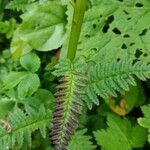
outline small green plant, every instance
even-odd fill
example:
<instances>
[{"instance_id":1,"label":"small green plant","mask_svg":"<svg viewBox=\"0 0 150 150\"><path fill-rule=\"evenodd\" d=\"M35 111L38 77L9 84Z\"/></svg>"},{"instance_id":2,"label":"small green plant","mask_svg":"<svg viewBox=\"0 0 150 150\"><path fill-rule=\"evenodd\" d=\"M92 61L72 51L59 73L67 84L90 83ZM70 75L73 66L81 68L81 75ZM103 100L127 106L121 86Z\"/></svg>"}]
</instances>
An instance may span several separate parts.
<instances>
[{"instance_id":1,"label":"small green plant","mask_svg":"<svg viewBox=\"0 0 150 150\"><path fill-rule=\"evenodd\" d=\"M150 46L149 42L150 32L150 4L149 0L81 0L20 0L0 1L0 48L2 49L0 53L0 149L25 150L31 149L58 150L94 150L98 149L107 150L119 150L150 149L150 140L149 136L150 122L149 96L150 84L149 80L150 76Z\"/></svg>"}]
</instances>

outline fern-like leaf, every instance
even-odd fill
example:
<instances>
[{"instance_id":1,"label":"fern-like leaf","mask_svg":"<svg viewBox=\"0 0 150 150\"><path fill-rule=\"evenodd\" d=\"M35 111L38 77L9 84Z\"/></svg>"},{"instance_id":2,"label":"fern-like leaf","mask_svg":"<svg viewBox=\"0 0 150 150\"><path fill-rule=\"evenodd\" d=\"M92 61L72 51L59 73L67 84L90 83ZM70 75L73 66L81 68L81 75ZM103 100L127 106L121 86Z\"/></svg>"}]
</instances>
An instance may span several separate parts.
<instances>
[{"instance_id":1,"label":"fern-like leaf","mask_svg":"<svg viewBox=\"0 0 150 150\"><path fill-rule=\"evenodd\" d=\"M89 73L90 81L87 87L87 93L84 98L90 108L92 107L92 102L96 103L94 104L99 104L99 101L97 95L101 96L103 98L110 98L108 97L112 96L116 97L117 96L117 92L119 92L122 94L124 94L124 92L129 90L129 85L131 85L135 86L136 84L134 77L136 76L138 78L142 80L145 80L150 77L150 65L142 62L141 61L139 62L134 63L131 61L124 61L126 60L122 61L103 64L100 64L96 65L89 70Z\"/></svg>"},{"instance_id":2,"label":"fern-like leaf","mask_svg":"<svg viewBox=\"0 0 150 150\"><path fill-rule=\"evenodd\" d=\"M81 112L82 108L82 102L80 98L81 95L84 94L84 90L83 89L85 86L84 82L85 82L84 76L80 75L79 73L69 72L64 77L59 80L60 84L58 86L58 93L57 91L55 95L56 97L56 107L53 116L53 126L51 134L51 139L54 145L55 149L60 150L66 150L66 145L67 147L70 138L73 133L77 127L78 121L78 116Z\"/></svg>"},{"instance_id":3,"label":"fern-like leaf","mask_svg":"<svg viewBox=\"0 0 150 150\"><path fill-rule=\"evenodd\" d=\"M24 142L28 144L29 147L31 147L31 138L32 132L38 129L39 129L43 137L46 137L46 128L48 125L50 118L50 113L45 111L44 105L40 107L38 112L32 109L31 107L27 106L26 107L26 112L24 113L21 109L17 108L14 109L14 112L9 115L8 120L7 126L10 128L7 131L5 126L1 124L0 129L0 149L2 150L9 149L13 149L17 146L19 148L21 148Z\"/></svg>"}]
</instances>

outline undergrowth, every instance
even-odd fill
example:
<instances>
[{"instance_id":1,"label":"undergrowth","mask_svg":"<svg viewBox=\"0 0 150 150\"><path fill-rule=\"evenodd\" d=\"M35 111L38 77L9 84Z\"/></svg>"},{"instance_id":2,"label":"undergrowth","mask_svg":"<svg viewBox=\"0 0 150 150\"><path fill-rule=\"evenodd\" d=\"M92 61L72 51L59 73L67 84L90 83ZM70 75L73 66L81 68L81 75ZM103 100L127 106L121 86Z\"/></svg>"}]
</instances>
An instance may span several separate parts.
<instances>
[{"instance_id":1,"label":"undergrowth","mask_svg":"<svg viewBox=\"0 0 150 150\"><path fill-rule=\"evenodd\" d=\"M150 44L149 40L150 36L150 0L87 0L82 1L56 0L0 0L0 104L0 150L10 149L15 150L36 150L40 149L49 150L94 150L98 149L107 150L131 150L135 149L146 150L150 149L150 102L149 98L150 82Z\"/></svg>"}]
</instances>

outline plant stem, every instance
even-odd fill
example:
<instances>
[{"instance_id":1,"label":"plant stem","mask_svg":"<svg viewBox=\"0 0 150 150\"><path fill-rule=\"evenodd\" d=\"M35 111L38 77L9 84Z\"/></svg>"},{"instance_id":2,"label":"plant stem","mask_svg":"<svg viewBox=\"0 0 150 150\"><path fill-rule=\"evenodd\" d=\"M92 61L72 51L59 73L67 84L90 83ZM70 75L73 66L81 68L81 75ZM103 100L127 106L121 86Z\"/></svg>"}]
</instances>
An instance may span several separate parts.
<instances>
[{"instance_id":1,"label":"plant stem","mask_svg":"<svg viewBox=\"0 0 150 150\"><path fill-rule=\"evenodd\" d=\"M67 58L68 58L72 61L74 60L76 53L78 42L80 34L82 24L83 20L86 7L87 0L76 0L74 8L74 12L72 22L72 24L70 36L68 49Z\"/></svg>"}]
</instances>

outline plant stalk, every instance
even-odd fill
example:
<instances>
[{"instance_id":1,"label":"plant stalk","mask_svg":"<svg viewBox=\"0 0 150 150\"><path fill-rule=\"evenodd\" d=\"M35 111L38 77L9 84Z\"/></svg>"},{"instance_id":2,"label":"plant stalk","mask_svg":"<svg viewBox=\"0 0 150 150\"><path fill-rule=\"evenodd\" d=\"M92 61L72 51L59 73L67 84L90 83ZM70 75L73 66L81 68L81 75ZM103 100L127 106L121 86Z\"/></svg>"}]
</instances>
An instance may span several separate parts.
<instances>
[{"instance_id":1,"label":"plant stalk","mask_svg":"<svg viewBox=\"0 0 150 150\"><path fill-rule=\"evenodd\" d=\"M77 48L78 42L80 35L82 25L85 11L87 2L87 0L76 0L74 7L74 12L72 22L72 24L70 36L68 48L67 58L71 59L69 60L72 61L73 61L75 57Z\"/></svg>"}]
</instances>

